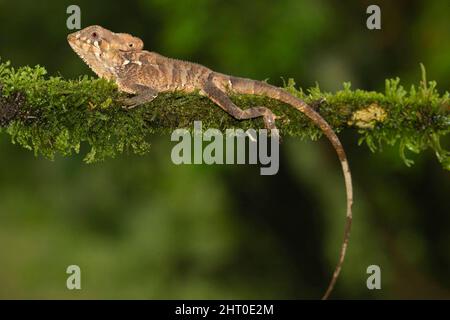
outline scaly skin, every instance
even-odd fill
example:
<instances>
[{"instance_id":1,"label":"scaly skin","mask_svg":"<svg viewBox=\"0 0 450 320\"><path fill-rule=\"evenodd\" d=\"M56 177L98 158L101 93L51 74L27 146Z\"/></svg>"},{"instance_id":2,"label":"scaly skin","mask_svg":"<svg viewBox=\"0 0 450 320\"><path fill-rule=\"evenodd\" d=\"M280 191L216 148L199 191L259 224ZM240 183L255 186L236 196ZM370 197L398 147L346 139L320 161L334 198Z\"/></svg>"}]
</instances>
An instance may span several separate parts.
<instances>
[{"instance_id":1,"label":"scaly skin","mask_svg":"<svg viewBox=\"0 0 450 320\"><path fill-rule=\"evenodd\" d=\"M328 123L313 109L303 101L281 89L260 81L230 76L215 72L199 64L168 58L156 53L143 50L143 41L128 34L114 33L99 26L92 26L68 35L68 42L74 50L98 76L115 81L121 91L136 95L126 101L130 108L154 100L160 92L181 91L188 93L198 91L235 118L240 120L263 117L266 128L271 130L276 129L275 123L276 115L269 109L263 106L246 109L241 109L232 102L226 92L245 94L263 95L287 103L306 115L323 131L335 149L342 166L345 182L347 198L347 207L345 231L338 263L323 298L328 298L340 273L347 249L352 221L352 205L353 201L352 180L345 152L339 139Z\"/></svg>"}]
</instances>

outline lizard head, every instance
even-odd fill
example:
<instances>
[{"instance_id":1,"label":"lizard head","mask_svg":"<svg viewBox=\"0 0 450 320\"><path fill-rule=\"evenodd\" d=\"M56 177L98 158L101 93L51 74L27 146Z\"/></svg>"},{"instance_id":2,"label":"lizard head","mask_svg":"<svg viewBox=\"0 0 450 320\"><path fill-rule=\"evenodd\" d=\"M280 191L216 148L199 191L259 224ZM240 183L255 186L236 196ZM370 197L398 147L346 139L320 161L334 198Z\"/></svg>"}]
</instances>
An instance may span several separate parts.
<instances>
[{"instance_id":1,"label":"lizard head","mask_svg":"<svg viewBox=\"0 0 450 320\"><path fill-rule=\"evenodd\" d=\"M128 34L120 33L115 33L100 26L94 25L85 28L79 31L69 34L67 38L69 43L72 48L95 73L100 77L110 79L114 78L114 71L117 66L121 66L125 60L120 53L123 52L142 50L143 46L142 40Z\"/></svg>"}]
</instances>

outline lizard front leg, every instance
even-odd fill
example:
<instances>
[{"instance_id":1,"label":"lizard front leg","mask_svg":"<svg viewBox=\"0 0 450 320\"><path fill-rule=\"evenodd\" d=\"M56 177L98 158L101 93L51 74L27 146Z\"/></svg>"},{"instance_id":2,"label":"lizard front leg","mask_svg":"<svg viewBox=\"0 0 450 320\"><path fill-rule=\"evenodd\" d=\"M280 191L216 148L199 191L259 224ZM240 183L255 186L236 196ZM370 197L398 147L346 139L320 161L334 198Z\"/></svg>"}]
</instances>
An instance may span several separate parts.
<instances>
[{"instance_id":1,"label":"lizard front leg","mask_svg":"<svg viewBox=\"0 0 450 320\"><path fill-rule=\"evenodd\" d=\"M239 120L251 119L259 117L263 117L264 122L267 129L272 130L277 129L275 123L277 116L269 109L265 107L254 107L247 109L242 109L233 103L226 93L221 90L210 81L208 80L203 86L201 91L205 95L216 104L229 114L235 118Z\"/></svg>"},{"instance_id":2,"label":"lizard front leg","mask_svg":"<svg viewBox=\"0 0 450 320\"><path fill-rule=\"evenodd\" d=\"M120 82L118 84L120 90L127 92L136 94L132 98L127 98L120 100L125 104L124 108L131 109L143 104L148 103L155 99L158 95L158 91L150 87L138 84L127 85L126 83Z\"/></svg>"}]
</instances>

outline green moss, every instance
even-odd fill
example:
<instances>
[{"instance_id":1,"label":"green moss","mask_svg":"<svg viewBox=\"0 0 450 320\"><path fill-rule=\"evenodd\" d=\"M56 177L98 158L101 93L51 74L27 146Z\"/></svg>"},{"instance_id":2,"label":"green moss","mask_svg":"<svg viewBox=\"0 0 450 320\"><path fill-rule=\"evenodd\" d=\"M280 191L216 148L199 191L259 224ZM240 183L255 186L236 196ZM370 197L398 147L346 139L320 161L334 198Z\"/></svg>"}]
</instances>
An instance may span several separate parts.
<instances>
[{"instance_id":1,"label":"green moss","mask_svg":"<svg viewBox=\"0 0 450 320\"><path fill-rule=\"evenodd\" d=\"M6 62L0 64L0 117L1 131L10 135L13 142L51 159L57 154L68 156L80 152L81 143L87 143L91 149L84 158L88 163L100 161L124 152L143 154L149 150L151 133L166 134L179 127L192 128L194 120L202 120L204 128L211 127L220 129L262 127L261 119L237 121L223 111L206 98L196 94L185 94L178 92L161 95L148 105L125 111L119 101L121 95L114 84L104 80L84 76L76 80L65 80L60 77L46 77L46 70L39 66L14 69ZM384 93L351 89L350 83L344 83L343 89L334 93L322 92L317 85L306 93L301 89L297 89L293 80L289 80L285 85L286 90L310 103L325 98L325 102L319 105L317 110L330 124L337 131L353 127L359 136L359 144L365 143L373 152L384 144L398 145L400 155L408 166L413 162L406 157L406 151L419 152L432 148L445 169L450 170L450 154L441 146L440 139L450 132L450 112L449 93L439 94L435 82L426 80L425 70L422 65L422 79L420 84L407 90L401 85L399 78L386 80ZM282 134L304 138L318 139L322 133L304 115L285 104L264 97L238 95L231 98L243 108L260 105L266 106L282 117L277 122ZM382 121L375 121L365 127L358 126L354 121L356 112L368 109L372 104L380 108L387 114Z\"/></svg>"}]
</instances>

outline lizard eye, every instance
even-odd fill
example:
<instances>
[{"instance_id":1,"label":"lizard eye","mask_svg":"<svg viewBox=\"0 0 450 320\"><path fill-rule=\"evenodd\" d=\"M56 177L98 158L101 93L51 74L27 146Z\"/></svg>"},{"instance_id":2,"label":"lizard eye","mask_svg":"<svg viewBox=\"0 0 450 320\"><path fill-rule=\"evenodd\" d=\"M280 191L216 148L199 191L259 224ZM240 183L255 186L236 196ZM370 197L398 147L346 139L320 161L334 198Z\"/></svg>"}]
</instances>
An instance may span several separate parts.
<instances>
[{"instance_id":1,"label":"lizard eye","mask_svg":"<svg viewBox=\"0 0 450 320\"><path fill-rule=\"evenodd\" d=\"M90 35L94 38L97 38L98 34L95 32L94 32Z\"/></svg>"},{"instance_id":2,"label":"lizard eye","mask_svg":"<svg viewBox=\"0 0 450 320\"><path fill-rule=\"evenodd\" d=\"M134 46L133 43L129 43L129 47L132 48Z\"/></svg>"}]
</instances>

